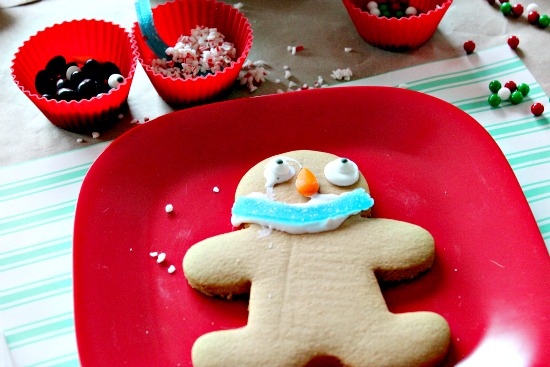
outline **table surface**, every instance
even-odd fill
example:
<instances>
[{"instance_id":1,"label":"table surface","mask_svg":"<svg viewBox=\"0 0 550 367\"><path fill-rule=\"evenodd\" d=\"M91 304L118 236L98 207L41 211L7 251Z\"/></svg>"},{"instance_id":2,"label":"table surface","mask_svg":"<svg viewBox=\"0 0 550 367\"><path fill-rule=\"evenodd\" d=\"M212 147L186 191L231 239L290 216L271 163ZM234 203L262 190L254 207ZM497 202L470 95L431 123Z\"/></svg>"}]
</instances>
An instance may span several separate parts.
<instances>
[{"instance_id":1,"label":"table surface","mask_svg":"<svg viewBox=\"0 0 550 367\"><path fill-rule=\"evenodd\" d=\"M286 89L288 84L276 83L276 79L284 80L284 65L291 67L294 80L300 85L304 83L312 85L320 74L328 85L342 84L330 78L331 70L350 67L355 80L429 62L464 55L463 43L470 39L475 41L477 51L505 44L509 35L515 35L521 40L517 53L546 93L550 95L550 50L547 46L549 28L542 30L528 23L524 15L518 19L503 16L496 6L484 0L455 0L432 39L417 50L401 53L385 51L366 44L357 33L341 1L335 0L299 0L289 1L250 0L243 2L241 10L251 23L254 34L254 43L248 58L253 61L262 60L267 63L269 74L265 83L252 94L245 87L235 86L227 98L231 99L276 93L277 89ZM70 150L95 143L114 139L134 126L132 119L154 118L173 111L156 93L142 69L139 65L128 98L129 109L123 119L116 121L96 139L63 130L52 125L17 87L10 76L10 65L14 54L24 41L43 28L66 20L88 18L105 19L129 28L135 20L134 0L98 1L46 0L31 2L25 5L6 7L26 0L0 0L0 65L0 111L0 166L5 166ZM302 45L306 48L294 56L286 50L288 45ZM539 5L542 13L550 13L550 0L540 0ZM344 47L352 47L352 52L344 52ZM77 138L83 138L85 143L78 143Z\"/></svg>"}]
</instances>

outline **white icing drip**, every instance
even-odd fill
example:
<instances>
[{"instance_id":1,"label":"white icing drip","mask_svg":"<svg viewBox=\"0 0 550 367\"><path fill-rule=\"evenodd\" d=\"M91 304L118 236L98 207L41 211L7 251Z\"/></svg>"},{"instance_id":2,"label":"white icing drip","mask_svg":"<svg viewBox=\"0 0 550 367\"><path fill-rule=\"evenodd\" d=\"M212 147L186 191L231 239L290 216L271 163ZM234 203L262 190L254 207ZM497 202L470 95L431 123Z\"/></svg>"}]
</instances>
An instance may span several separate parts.
<instances>
[{"instance_id":1,"label":"white icing drip","mask_svg":"<svg viewBox=\"0 0 550 367\"><path fill-rule=\"evenodd\" d=\"M272 187L276 184L288 181L294 176L296 172L295 168L290 165L289 162L295 162L301 169L301 165L295 160L291 158L283 156L272 158L269 162L268 162L264 170L264 177L266 178L266 182L265 186L268 188Z\"/></svg>"}]
</instances>

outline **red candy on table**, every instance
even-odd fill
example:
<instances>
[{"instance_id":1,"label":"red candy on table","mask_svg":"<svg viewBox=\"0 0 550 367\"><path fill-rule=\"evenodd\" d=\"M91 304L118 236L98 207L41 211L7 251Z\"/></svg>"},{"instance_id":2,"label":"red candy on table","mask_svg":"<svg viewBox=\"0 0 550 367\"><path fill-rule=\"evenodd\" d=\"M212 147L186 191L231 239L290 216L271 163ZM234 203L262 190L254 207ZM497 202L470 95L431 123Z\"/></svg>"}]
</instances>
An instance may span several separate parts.
<instances>
[{"instance_id":1,"label":"red candy on table","mask_svg":"<svg viewBox=\"0 0 550 367\"><path fill-rule=\"evenodd\" d=\"M512 92L514 92L517 88L517 86L515 82L513 81L508 81L504 86L510 90Z\"/></svg>"},{"instance_id":2,"label":"red candy on table","mask_svg":"<svg viewBox=\"0 0 550 367\"><path fill-rule=\"evenodd\" d=\"M532 11L530 12L529 13L527 19L529 23L533 25L537 25L538 24L539 16L540 16L538 12L536 11Z\"/></svg>"},{"instance_id":3,"label":"red candy on table","mask_svg":"<svg viewBox=\"0 0 550 367\"><path fill-rule=\"evenodd\" d=\"M542 103L536 102L531 107L531 112L536 116L541 116L544 111L544 106Z\"/></svg>"},{"instance_id":4,"label":"red candy on table","mask_svg":"<svg viewBox=\"0 0 550 367\"><path fill-rule=\"evenodd\" d=\"M510 48L515 49L517 48L519 44L519 40L517 36L510 36L507 42L510 47Z\"/></svg>"},{"instance_id":5,"label":"red candy on table","mask_svg":"<svg viewBox=\"0 0 550 367\"><path fill-rule=\"evenodd\" d=\"M465 51L469 54L473 53L473 50L474 52L476 46L474 42L475 41L469 40L465 42L463 46Z\"/></svg>"},{"instance_id":6,"label":"red candy on table","mask_svg":"<svg viewBox=\"0 0 550 367\"><path fill-rule=\"evenodd\" d=\"M517 17L521 16L524 10L523 6L521 4L517 3L512 6L512 14L516 17Z\"/></svg>"}]
</instances>

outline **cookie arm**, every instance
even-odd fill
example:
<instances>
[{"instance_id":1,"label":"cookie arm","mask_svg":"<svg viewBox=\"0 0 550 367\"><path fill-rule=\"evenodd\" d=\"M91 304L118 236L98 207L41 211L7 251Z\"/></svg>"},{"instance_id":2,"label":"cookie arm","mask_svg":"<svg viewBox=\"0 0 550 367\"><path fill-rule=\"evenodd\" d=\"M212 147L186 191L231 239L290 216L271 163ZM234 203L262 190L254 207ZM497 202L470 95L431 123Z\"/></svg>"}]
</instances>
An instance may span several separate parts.
<instances>
[{"instance_id":1,"label":"cookie arm","mask_svg":"<svg viewBox=\"0 0 550 367\"><path fill-rule=\"evenodd\" d=\"M238 249L243 248L242 243L244 240L241 231L236 231L209 238L194 245L189 249L184 257L183 264L184 273L191 287L195 288L201 292L212 296L216 295L229 298L234 294L248 293L250 288L250 279L248 275L248 265L242 256L238 253Z\"/></svg>"},{"instance_id":2,"label":"cookie arm","mask_svg":"<svg viewBox=\"0 0 550 367\"><path fill-rule=\"evenodd\" d=\"M426 271L432 266L435 255L435 250L434 239L428 231L416 225L400 221L385 219L372 219L374 226L370 229L378 234L372 239L378 242L377 248L373 263L376 274L381 280L392 281L412 278L422 272Z\"/></svg>"}]
</instances>

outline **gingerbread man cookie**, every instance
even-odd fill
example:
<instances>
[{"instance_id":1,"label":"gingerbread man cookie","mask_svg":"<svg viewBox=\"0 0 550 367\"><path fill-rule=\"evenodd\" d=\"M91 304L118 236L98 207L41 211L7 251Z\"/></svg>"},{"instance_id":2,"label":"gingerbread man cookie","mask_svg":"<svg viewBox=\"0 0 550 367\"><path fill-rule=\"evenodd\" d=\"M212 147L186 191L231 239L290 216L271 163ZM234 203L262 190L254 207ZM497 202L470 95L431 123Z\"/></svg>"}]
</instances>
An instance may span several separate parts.
<instances>
[{"instance_id":1,"label":"gingerbread man cookie","mask_svg":"<svg viewBox=\"0 0 550 367\"><path fill-rule=\"evenodd\" d=\"M362 367L405 366L434 366L445 357L450 343L450 332L447 322L439 315L430 312L390 313L377 281L409 279L430 268L434 259L433 237L425 230L415 225L399 221L361 216L373 205L366 180L352 161L317 151L293 151L262 161L245 174L237 188L236 199L232 212L232 221L235 226L243 225L242 229L207 239L191 247L183 260L185 276L192 287L206 294L227 297L243 293L250 293L248 324L243 328L213 332L201 336L192 348L192 360L195 367L218 366L309 366L321 364Z\"/></svg>"}]
</instances>

